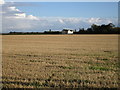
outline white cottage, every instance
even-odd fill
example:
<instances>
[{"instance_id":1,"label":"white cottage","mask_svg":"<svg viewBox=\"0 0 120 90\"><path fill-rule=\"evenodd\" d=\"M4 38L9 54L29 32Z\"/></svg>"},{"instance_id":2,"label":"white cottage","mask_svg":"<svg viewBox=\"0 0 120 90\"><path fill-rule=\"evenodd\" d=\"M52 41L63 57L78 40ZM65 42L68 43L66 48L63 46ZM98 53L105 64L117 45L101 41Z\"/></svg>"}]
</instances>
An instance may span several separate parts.
<instances>
[{"instance_id":1,"label":"white cottage","mask_svg":"<svg viewBox=\"0 0 120 90\"><path fill-rule=\"evenodd\" d=\"M67 29L63 29L62 32L62 34L73 34L73 30Z\"/></svg>"}]
</instances>

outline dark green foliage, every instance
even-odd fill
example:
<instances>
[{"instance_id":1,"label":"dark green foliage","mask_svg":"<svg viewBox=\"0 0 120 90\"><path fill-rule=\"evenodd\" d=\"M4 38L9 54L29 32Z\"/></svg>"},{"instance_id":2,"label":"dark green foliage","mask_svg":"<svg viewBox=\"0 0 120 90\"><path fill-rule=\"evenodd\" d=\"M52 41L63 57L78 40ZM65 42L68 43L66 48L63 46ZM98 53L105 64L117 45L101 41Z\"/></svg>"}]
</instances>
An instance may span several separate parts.
<instances>
[{"instance_id":1,"label":"dark green foliage","mask_svg":"<svg viewBox=\"0 0 120 90\"><path fill-rule=\"evenodd\" d=\"M100 25L92 24L90 29L89 27L87 30L84 30L84 28L80 29L79 30L78 32L74 32L74 34L119 34L120 32L120 27L115 27L115 25L111 23L110 23L106 25L104 24Z\"/></svg>"},{"instance_id":2,"label":"dark green foliage","mask_svg":"<svg viewBox=\"0 0 120 90\"><path fill-rule=\"evenodd\" d=\"M118 29L120 30L120 28L119 27L115 27L115 25L111 23L110 23L106 25L104 24L103 24L100 26L99 26L95 24L92 25L91 28L94 33L98 33L109 34L113 34L111 33L115 34L114 33L118 34L118 32L119 34Z\"/></svg>"},{"instance_id":3,"label":"dark green foliage","mask_svg":"<svg viewBox=\"0 0 120 90\"><path fill-rule=\"evenodd\" d=\"M88 68L94 70L99 70L108 71L109 69L105 67L92 66Z\"/></svg>"},{"instance_id":4,"label":"dark green foliage","mask_svg":"<svg viewBox=\"0 0 120 90\"><path fill-rule=\"evenodd\" d=\"M29 84L30 86L34 86L35 88L39 88L41 85L40 86L39 82L34 82Z\"/></svg>"}]
</instances>

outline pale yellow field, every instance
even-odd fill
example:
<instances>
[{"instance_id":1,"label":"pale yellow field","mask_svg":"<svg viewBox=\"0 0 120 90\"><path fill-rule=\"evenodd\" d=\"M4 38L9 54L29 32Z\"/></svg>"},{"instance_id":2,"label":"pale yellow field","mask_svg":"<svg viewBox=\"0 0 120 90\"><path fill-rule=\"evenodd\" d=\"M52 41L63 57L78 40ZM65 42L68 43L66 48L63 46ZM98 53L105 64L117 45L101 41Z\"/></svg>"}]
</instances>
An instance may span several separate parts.
<instances>
[{"instance_id":1,"label":"pale yellow field","mask_svg":"<svg viewBox=\"0 0 120 90\"><path fill-rule=\"evenodd\" d=\"M119 67L118 62L118 35L3 35L2 38L2 56L3 66L2 70L3 78L2 76L3 82L3 87L10 88L34 88L53 87L90 87L99 88L104 87L113 88L118 87L118 72L117 72Z\"/></svg>"}]
</instances>

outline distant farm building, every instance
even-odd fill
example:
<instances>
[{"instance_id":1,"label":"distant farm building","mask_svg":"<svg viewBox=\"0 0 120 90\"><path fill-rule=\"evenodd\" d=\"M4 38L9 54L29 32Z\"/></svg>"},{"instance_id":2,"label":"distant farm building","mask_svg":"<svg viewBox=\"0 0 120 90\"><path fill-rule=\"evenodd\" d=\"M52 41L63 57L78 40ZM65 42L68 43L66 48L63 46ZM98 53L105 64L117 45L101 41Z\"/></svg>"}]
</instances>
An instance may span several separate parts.
<instances>
[{"instance_id":1,"label":"distant farm building","mask_svg":"<svg viewBox=\"0 0 120 90\"><path fill-rule=\"evenodd\" d=\"M62 32L62 34L73 34L74 30L67 29L63 29Z\"/></svg>"}]
</instances>

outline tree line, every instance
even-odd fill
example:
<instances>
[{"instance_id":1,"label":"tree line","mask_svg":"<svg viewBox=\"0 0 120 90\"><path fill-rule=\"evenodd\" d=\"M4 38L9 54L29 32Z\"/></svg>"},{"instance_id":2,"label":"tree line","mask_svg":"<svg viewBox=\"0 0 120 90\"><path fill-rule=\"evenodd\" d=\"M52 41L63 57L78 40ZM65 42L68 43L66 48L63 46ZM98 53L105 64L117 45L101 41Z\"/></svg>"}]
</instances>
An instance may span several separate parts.
<instances>
[{"instance_id":1,"label":"tree line","mask_svg":"<svg viewBox=\"0 0 120 90\"><path fill-rule=\"evenodd\" d=\"M79 28L78 32L75 28L73 35L74 34L120 34L120 27L115 27L115 25L111 23L110 23L106 25L105 24L99 25L93 24L92 23L91 28L83 29L85 28ZM5 34L12 35L16 35L14 34L20 35L18 34L22 35L20 34L25 35L32 34L30 35L37 34L62 34L62 31L53 31L50 29L49 31L39 32L10 32Z\"/></svg>"},{"instance_id":2,"label":"tree line","mask_svg":"<svg viewBox=\"0 0 120 90\"><path fill-rule=\"evenodd\" d=\"M115 25L111 23L110 23L106 25L104 24L100 25L92 24L90 29L89 27L86 31L84 28L80 29L78 29L80 30L76 32L76 31L73 33L77 34L119 34L120 32L120 27L115 27Z\"/></svg>"}]
</instances>

